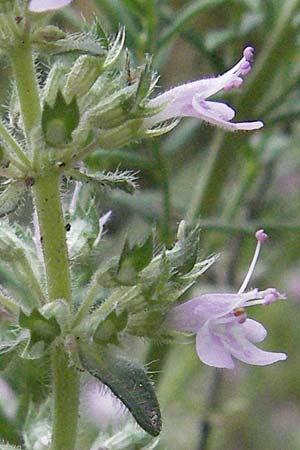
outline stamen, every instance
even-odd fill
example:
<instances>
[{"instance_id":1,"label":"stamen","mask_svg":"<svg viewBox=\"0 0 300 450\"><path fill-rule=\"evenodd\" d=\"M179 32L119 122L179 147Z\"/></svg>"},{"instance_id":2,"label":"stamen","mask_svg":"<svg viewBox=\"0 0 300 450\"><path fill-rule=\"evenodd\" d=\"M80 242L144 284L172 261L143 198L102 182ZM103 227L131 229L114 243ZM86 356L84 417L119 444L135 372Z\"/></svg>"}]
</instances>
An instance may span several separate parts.
<instances>
[{"instance_id":1,"label":"stamen","mask_svg":"<svg viewBox=\"0 0 300 450\"><path fill-rule=\"evenodd\" d=\"M262 232L265 234L263 230L258 230L255 235L257 240L257 244L253 258L250 266L246 276L238 292L238 294L243 293L245 290L250 280L255 268L257 262L262 244L268 239L262 239Z\"/></svg>"},{"instance_id":2,"label":"stamen","mask_svg":"<svg viewBox=\"0 0 300 450\"><path fill-rule=\"evenodd\" d=\"M245 61L241 64L240 71L241 75L245 76L246 75L251 71L251 63L249 61Z\"/></svg>"},{"instance_id":3,"label":"stamen","mask_svg":"<svg viewBox=\"0 0 300 450\"><path fill-rule=\"evenodd\" d=\"M227 92L235 88L239 88L243 83L243 79L241 77L237 77L236 79L232 81L222 89L226 92Z\"/></svg>"},{"instance_id":4,"label":"stamen","mask_svg":"<svg viewBox=\"0 0 300 450\"><path fill-rule=\"evenodd\" d=\"M277 301L280 297L284 297L275 289L273 288L271 288L266 291L267 292L265 296L264 297L263 305L266 306L267 306Z\"/></svg>"},{"instance_id":5,"label":"stamen","mask_svg":"<svg viewBox=\"0 0 300 450\"><path fill-rule=\"evenodd\" d=\"M263 229L259 229L261 230L258 230L255 234L256 239L263 244L266 242L269 236L267 234Z\"/></svg>"},{"instance_id":6,"label":"stamen","mask_svg":"<svg viewBox=\"0 0 300 450\"><path fill-rule=\"evenodd\" d=\"M243 57L244 55L245 60L251 62L253 60L254 52L254 48L250 46L249 46L245 48L243 52Z\"/></svg>"},{"instance_id":7,"label":"stamen","mask_svg":"<svg viewBox=\"0 0 300 450\"><path fill-rule=\"evenodd\" d=\"M237 317L238 321L238 323L242 324L243 323L247 320L247 316L246 312L244 308L236 308L233 312L234 316Z\"/></svg>"}]
</instances>

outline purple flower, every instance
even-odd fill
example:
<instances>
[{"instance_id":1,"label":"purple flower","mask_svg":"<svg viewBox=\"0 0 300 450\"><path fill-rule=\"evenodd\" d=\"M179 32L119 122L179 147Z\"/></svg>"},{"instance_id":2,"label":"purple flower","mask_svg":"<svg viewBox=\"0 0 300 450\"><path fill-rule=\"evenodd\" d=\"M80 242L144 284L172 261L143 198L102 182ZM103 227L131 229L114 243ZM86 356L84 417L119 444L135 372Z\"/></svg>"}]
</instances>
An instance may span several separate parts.
<instances>
[{"instance_id":1,"label":"purple flower","mask_svg":"<svg viewBox=\"0 0 300 450\"><path fill-rule=\"evenodd\" d=\"M279 299L285 297L272 287L262 291L254 289L246 293L244 292L248 284L258 258L261 246L268 237L262 229L256 233L257 247L251 265L244 281L238 293L214 293L204 294L190 300L185 303L174 308L168 315L165 323L167 327L184 332L196 332L196 350L201 361L208 365L223 368L234 368L235 365L232 356L248 364L261 365L268 365L287 358L286 354L282 353L266 352L253 344L263 341L268 333L260 322L247 318L245 307L259 305L267 306Z\"/></svg>"},{"instance_id":2,"label":"purple flower","mask_svg":"<svg viewBox=\"0 0 300 450\"><path fill-rule=\"evenodd\" d=\"M239 62L232 68L223 74L217 77L204 79L187 83L176 87L160 95L148 103L149 107L157 108L165 105L164 109L153 116L145 120L145 126L149 128L158 123L169 119L181 117L194 117L231 131L238 130L253 130L261 128L264 122L258 121L233 123L231 121L235 115L235 110L225 103L221 102L207 101L207 99L221 90L228 91L234 88L239 88L243 82L243 76L250 72L251 68L251 62L253 58L254 49L251 47L246 47L243 52L243 56Z\"/></svg>"},{"instance_id":3,"label":"purple flower","mask_svg":"<svg viewBox=\"0 0 300 450\"><path fill-rule=\"evenodd\" d=\"M29 4L29 11L37 13L52 10L56 10L64 7L68 5L73 1L71 0L31 0Z\"/></svg>"}]
</instances>

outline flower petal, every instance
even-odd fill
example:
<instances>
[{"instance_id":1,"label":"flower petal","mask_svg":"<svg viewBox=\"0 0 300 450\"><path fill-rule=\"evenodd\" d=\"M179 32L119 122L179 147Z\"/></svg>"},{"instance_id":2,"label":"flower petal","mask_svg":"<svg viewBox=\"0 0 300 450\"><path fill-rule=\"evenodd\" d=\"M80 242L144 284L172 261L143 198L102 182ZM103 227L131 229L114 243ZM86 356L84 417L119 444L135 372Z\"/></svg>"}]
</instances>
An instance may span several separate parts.
<instances>
[{"instance_id":1,"label":"flower petal","mask_svg":"<svg viewBox=\"0 0 300 450\"><path fill-rule=\"evenodd\" d=\"M227 327L227 331L221 337L222 342L227 350L236 358L244 362L249 364L258 365L262 366L272 364L278 361L287 359L287 355L283 353L269 352L263 350L258 348L245 337L243 330L243 328L238 325L234 325L236 326Z\"/></svg>"},{"instance_id":2,"label":"flower petal","mask_svg":"<svg viewBox=\"0 0 300 450\"><path fill-rule=\"evenodd\" d=\"M175 329L179 331L196 332L204 325L207 320L214 319L224 316L230 313L235 309L245 304L249 300L257 298L259 290L255 289L244 294L218 293L210 293L201 295L190 300L172 309L167 315L164 324L165 327Z\"/></svg>"},{"instance_id":3,"label":"flower petal","mask_svg":"<svg viewBox=\"0 0 300 450\"><path fill-rule=\"evenodd\" d=\"M192 101L192 105L194 109L198 112L200 118L205 121L214 125L219 126L230 131L241 130L252 130L261 128L264 125L262 121L244 122L232 123L220 116L219 116L218 112L216 108L210 108L210 105L214 102L207 102L202 99L199 96L195 95Z\"/></svg>"},{"instance_id":4,"label":"flower petal","mask_svg":"<svg viewBox=\"0 0 300 450\"><path fill-rule=\"evenodd\" d=\"M267 331L264 326L260 323L256 321L251 319L247 319L243 324L240 324L244 332L246 338L250 341L254 343L261 342L265 339L267 335Z\"/></svg>"},{"instance_id":5,"label":"flower petal","mask_svg":"<svg viewBox=\"0 0 300 450\"><path fill-rule=\"evenodd\" d=\"M211 101L205 101L205 105L206 105L210 112L214 113L219 117L227 121L232 120L235 115L235 110L231 107L225 103L221 102Z\"/></svg>"},{"instance_id":6,"label":"flower petal","mask_svg":"<svg viewBox=\"0 0 300 450\"><path fill-rule=\"evenodd\" d=\"M196 347L197 353L201 361L207 365L222 368L234 368L235 366L229 351L225 347L219 337L213 334L209 328L209 324L207 323L198 331L196 339Z\"/></svg>"},{"instance_id":7,"label":"flower petal","mask_svg":"<svg viewBox=\"0 0 300 450\"><path fill-rule=\"evenodd\" d=\"M31 0L29 4L29 10L32 12L37 12L35 13L42 12L52 10L54 10L62 8L68 5L73 1L71 0Z\"/></svg>"}]
</instances>

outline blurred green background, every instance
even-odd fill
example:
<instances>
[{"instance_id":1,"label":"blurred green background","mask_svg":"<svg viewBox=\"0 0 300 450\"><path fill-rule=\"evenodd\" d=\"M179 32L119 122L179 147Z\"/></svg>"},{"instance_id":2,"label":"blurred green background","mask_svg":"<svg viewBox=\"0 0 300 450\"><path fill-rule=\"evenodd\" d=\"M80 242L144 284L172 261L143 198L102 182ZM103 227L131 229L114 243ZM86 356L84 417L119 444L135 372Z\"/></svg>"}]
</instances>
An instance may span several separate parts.
<instances>
[{"instance_id":1,"label":"blurred green background","mask_svg":"<svg viewBox=\"0 0 300 450\"><path fill-rule=\"evenodd\" d=\"M204 366L197 357L194 345L152 346L148 351L149 370L153 372L163 416L162 440L159 449L178 450L266 450L298 450L300 446L300 360L299 356L300 338L299 328L300 314L300 155L299 151L300 123L300 0L203 0L191 1L175 0L75 0L72 6L53 16L52 21L71 31L86 30L96 14L108 33L115 34L120 26L126 27L126 45L135 64L143 64L145 54L153 54L153 67L160 75L158 86L162 90L183 82L219 74L234 65L247 45L256 47L254 67L241 89L215 96L233 105L237 112L237 120L264 120L265 128L253 133L226 133L193 119L183 119L174 131L164 137L137 143L129 147L107 151L99 150L88 159L94 169L111 170L117 167L138 171L140 190L133 196L115 191L102 197L100 213L112 208L113 216L103 247L107 255L116 254L127 231L135 240L155 225L163 242L168 246L174 241L177 226L181 219L201 224L203 254L221 253L221 257L186 298L200 292L237 291L250 262L255 245L254 232L263 227L270 235L251 285L262 289L272 286L287 294L287 300L266 308L253 308L248 315L263 322L270 332L264 348L289 353L288 361L267 367L254 367L239 363L234 371L220 371ZM2 57L0 74L1 102L5 105L10 84L8 66ZM10 383L17 393L22 385L16 372ZM1 403L3 423L8 429L11 424Z\"/></svg>"}]
</instances>

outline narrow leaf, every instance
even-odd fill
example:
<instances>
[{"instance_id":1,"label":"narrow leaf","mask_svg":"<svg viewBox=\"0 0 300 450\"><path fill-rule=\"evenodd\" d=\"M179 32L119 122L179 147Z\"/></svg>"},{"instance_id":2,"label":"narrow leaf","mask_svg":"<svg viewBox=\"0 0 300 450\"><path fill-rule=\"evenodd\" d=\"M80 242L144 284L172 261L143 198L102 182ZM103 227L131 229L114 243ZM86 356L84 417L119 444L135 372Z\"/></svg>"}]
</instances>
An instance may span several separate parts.
<instances>
[{"instance_id":1,"label":"narrow leaf","mask_svg":"<svg viewBox=\"0 0 300 450\"><path fill-rule=\"evenodd\" d=\"M5 188L0 195L0 217L4 216L16 210L19 205L20 201L25 190L25 185L21 182L9 182Z\"/></svg>"},{"instance_id":2,"label":"narrow leaf","mask_svg":"<svg viewBox=\"0 0 300 450\"><path fill-rule=\"evenodd\" d=\"M156 437L161 431L161 416L159 406L153 386L143 369L122 357L118 357L114 355L106 349L95 344L93 345L82 342L79 342L79 356L82 366L91 374L109 387L116 396L120 399L133 415L137 422L145 431Z\"/></svg>"}]
</instances>

